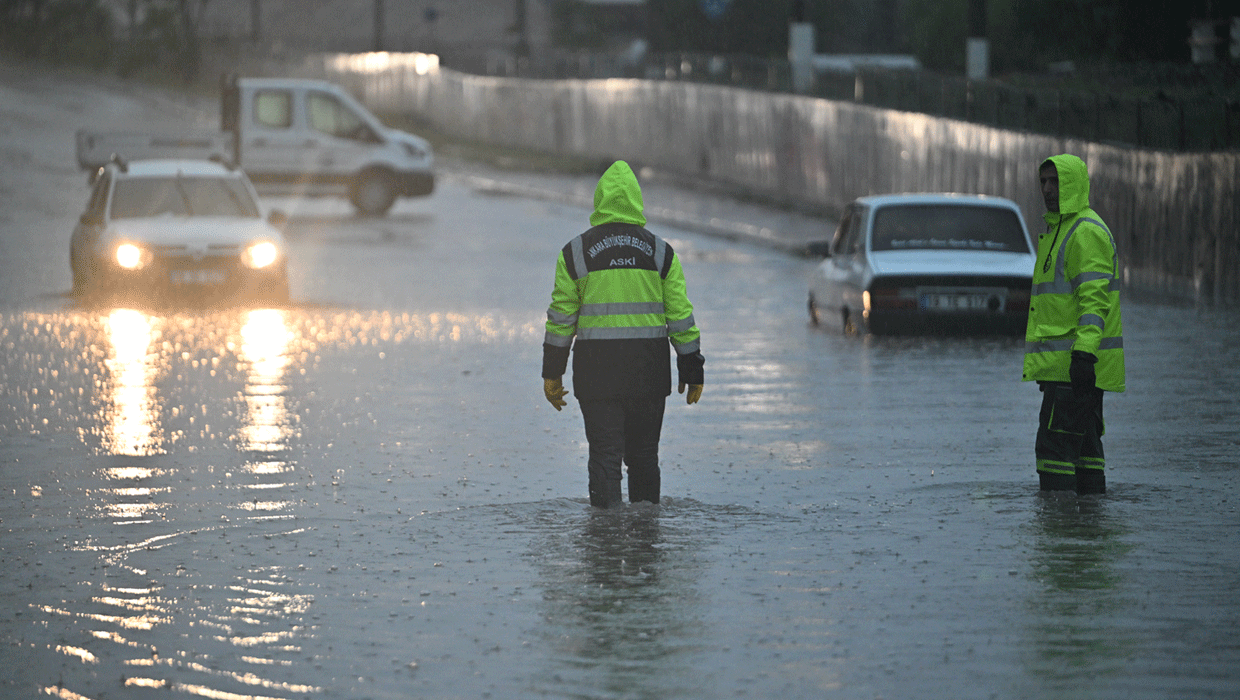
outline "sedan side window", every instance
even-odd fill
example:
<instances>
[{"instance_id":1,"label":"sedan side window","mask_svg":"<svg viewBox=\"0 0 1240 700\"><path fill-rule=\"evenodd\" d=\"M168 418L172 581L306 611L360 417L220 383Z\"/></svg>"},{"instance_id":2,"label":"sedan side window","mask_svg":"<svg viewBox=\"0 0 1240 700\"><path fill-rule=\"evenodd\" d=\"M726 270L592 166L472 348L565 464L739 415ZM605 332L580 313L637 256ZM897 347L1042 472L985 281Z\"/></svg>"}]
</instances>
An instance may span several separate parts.
<instances>
[{"instance_id":1,"label":"sedan side window","mask_svg":"<svg viewBox=\"0 0 1240 700\"><path fill-rule=\"evenodd\" d=\"M841 223L840 231L837 235L836 255L856 255L863 250L863 240L866 216L863 208L858 206L852 206Z\"/></svg>"},{"instance_id":2,"label":"sedan side window","mask_svg":"<svg viewBox=\"0 0 1240 700\"><path fill-rule=\"evenodd\" d=\"M853 208L849 207L846 211L838 226L833 239L832 248L833 254L838 255L845 254L845 244L848 238L853 218Z\"/></svg>"},{"instance_id":3,"label":"sedan side window","mask_svg":"<svg viewBox=\"0 0 1240 700\"><path fill-rule=\"evenodd\" d=\"M111 183L111 177L106 173L97 179L83 216L84 221L102 222L106 207L108 193Z\"/></svg>"}]
</instances>

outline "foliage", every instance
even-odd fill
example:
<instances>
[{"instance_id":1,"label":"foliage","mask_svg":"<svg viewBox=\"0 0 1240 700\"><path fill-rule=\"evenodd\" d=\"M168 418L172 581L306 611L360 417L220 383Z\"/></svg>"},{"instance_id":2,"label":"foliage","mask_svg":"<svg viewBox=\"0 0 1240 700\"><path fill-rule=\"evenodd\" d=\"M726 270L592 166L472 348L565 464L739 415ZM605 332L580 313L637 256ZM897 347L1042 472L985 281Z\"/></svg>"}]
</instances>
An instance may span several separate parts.
<instances>
[{"instance_id":1,"label":"foliage","mask_svg":"<svg viewBox=\"0 0 1240 700\"><path fill-rule=\"evenodd\" d=\"M97 68L105 66L110 62L113 33L111 15L99 0L0 0L0 51L57 65L78 65Z\"/></svg>"},{"instance_id":2,"label":"foliage","mask_svg":"<svg viewBox=\"0 0 1240 700\"><path fill-rule=\"evenodd\" d=\"M711 19L703 7L703 0L648 0L649 36L652 50L663 52L688 51L771 57L786 55L789 23L793 17L797 0L728 0L718 17ZM835 0L831 2L800 0L805 20L815 25L819 51L839 53L894 50L895 37L889 15L894 13L897 0Z\"/></svg>"},{"instance_id":3,"label":"foliage","mask_svg":"<svg viewBox=\"0 0 1240 700\"><path fill-rule=\"evenodd\" d=\"M985 0L987 34L991 41L991 61L996 72L1042 70L1051 62L1073 61L1079 64L1125 62L1186 62L1190 56L1187 43L1190 19L1240 17L1240 0L1146 0L1136 10L1130 0ZM815 25L819 53L912 53L928 68L962 73L965 41L968 36L970 0L799 0L805 19ZM787 50L788 24L798 0L728 0L718 19L709 19L700 0L648 0L648 35L652 52L713 52L768 57L782 56Z\"/></svg>"}]
</instances>

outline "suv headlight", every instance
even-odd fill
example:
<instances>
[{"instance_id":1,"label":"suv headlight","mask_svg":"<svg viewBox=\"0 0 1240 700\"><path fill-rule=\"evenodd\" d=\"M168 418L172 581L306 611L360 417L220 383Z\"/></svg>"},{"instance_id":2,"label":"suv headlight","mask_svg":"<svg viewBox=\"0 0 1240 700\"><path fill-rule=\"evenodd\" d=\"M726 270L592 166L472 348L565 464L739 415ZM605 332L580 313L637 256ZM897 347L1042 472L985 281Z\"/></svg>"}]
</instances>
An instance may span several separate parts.
<instances>
[{"instance_id":1,"label":"suv headlight","mask_svg":"<svg viewBox=\"0 0 1240 700\"><path fill-rule=\"evenodd\" d=\"M253 269L261 269L269 266L275 262L279 257L279 248L273 243L265 241L253 244L246 248L242 255L243 261L247 266Z\"/></svg>"},{"instance_id":2,"label":"suv headlight","mask_svg":"<svg viewBox=\"0 0 1240 700\"><path fill-rule=\"evenodd\" d=\"M133 243L122 243L116 247L114 257L117 264L122 268L128 270L137 270L143 268L151 262L152 258L151 252Z\"/></svg>"}]
</instances>

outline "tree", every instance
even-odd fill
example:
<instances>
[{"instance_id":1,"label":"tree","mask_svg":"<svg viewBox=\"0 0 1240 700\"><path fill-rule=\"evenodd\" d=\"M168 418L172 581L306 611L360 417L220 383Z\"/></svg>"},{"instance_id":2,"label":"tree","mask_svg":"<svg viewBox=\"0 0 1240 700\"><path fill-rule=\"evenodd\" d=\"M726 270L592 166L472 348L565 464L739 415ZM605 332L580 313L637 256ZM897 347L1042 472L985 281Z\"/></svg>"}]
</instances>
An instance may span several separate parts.
<instances>
[{"instance_id":1,"label":"tree","mask_svg":"<svg viewBox=\"0 0 1240 700\"><path fill-rule=\"evenodd\" d=\"M107 64L111 58L112 30L111 16L98 0L0 0L0 51L55 64L68 64L101 67Z\"/></svg>"}]
</instances>

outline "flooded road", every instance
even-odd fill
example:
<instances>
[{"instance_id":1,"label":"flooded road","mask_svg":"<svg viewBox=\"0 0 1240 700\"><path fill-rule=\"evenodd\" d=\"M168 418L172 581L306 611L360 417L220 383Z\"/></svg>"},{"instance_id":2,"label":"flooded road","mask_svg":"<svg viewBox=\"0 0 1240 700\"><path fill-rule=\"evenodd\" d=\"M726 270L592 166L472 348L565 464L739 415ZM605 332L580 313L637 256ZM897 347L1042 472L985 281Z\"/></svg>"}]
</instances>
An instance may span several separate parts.
<instances>
[{"instance_id":1,"label":"flooded road","mask_svg":"<svg viewBox=\"0 0 1240 700\"><path fill-rule=\"evenodd\" d=\"M285 307L112 309L69 298L68 234L86 196L85 180L63 159L80 120L181 114L158 101L108 101L106 91L74 83L47 100L41 86L9 82L0 99L27 127L0 132L4 153L24 153L28 171L0 179L9 209L0 225L0 494L0 696L80 698L806 698L1223 698L1240 696L1240 493L1240 317L1125 300L1129 392L1107 398L1108 495L1039 497L1032 453L1040 394L1020 379L1021 344L1006 338L854 338L809 326L803 303L812 261L652 223L679 251L702 332L708 385L698 406L670 399L662 442L664 504L595 513L586 504L585 441L576 402L556 414L539 391L542 328L556 250L587 225L588 211L570 203L501 196L478 186L472 166L449 164L433 198L399 203L389 219L357 220L341 202L272 201L290 213L292 303ZM729 215L777 229L785 215L729 206ZM563 178L511 177L563 190Z\"/></svg>"}]
</instances>

